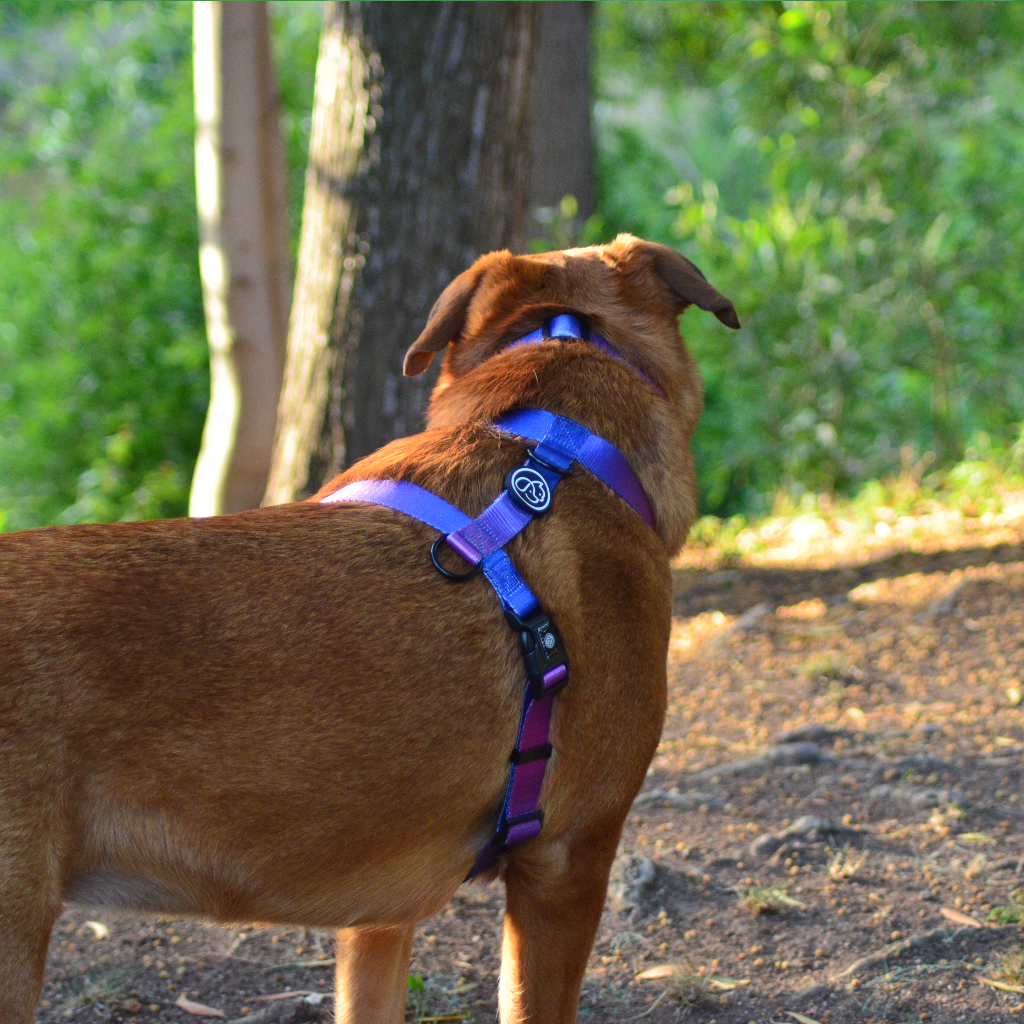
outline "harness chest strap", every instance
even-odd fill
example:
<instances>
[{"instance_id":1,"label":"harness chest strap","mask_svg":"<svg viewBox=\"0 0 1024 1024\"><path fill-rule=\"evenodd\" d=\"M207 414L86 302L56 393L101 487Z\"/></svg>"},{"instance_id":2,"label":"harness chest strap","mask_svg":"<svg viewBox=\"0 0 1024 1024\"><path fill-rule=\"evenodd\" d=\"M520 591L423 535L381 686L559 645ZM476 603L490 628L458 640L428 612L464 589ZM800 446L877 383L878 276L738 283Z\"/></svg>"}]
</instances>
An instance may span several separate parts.
<instances>
[{"instance_id":1,"label":"harness chest strap","mask_svg":"<svg viewBox=\"0 0 1024 1024\"><path fill-rule=\"evenodd\" d=\"M430 552L437 570L451 579L465 580L482 571L497 594L510 625L518 631L528 678L507 787L494 837L481 852L467 879L493 865L508 848L540 834L544 813L537 807L550 753L550 726L555 692L568 681L568 660L554 624L523 580L502 547L532 520L550 510L552 490L577 460L620 495L651 526L655 525L647 496L619 450L573 421L542 410L525 410L504 416L493 425L505 432L537 441L524 466L509 473L502 492L475 521L433 493L407 481L378 480L355 482L322 499L322 503L365 502L392 508L441 531ZM475 568L460 577L441 567L435 552L443 539Z\"/></svg>"}]
</instances>

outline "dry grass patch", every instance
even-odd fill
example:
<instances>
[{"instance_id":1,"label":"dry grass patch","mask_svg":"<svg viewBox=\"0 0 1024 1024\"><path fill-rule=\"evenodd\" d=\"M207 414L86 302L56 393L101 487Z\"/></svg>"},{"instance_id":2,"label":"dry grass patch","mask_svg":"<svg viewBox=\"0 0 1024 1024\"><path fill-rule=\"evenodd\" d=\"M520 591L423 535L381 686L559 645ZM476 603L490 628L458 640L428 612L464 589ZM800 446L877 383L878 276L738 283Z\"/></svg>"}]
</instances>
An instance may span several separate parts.
<instances>
[{"instance_id":1,"label":"dry grass patch","mask_svg":"<svg viewBox=\"0 0 1024 1024\"><path fill-rule=\"evenodd\" d=\"M986 921L993 924L1002 926L1016 924L1024 926L1024 890L1020 890L1012 895L1009 902L1005 905L993 908L987 916Z\"/></svg>"},{"instance_id":2,"label":"dry grass patch","mask_svg":"<svg viewBox=\"0 0 1024 1024\"><path fill-rule=\"evenodd\" d=\"M1000 956L998 965L993 972L991 977L983 977L979 979L984 985L1001 991L1018 994L1024 994L1024 951L1019 947Z\"/></svg>"},{"instance_id":3,"label":"dry grass patch","mask_svg":"<svg viewBox=\"0 0 1024 1024\"><path fill-rule=\"evenodd\" d=\"M806 905L790 896L785 889L754 884L737 889L739 903L754 916L762 914L774 914L783 913L790 909L806 909Z\"/></svg>"},{"instance_id":4,"label":"dry grass patch","mask_svg":"<svg viewBox=\"0 0 1024 1024\"><path fill-rule=\"evenodd\" d=\"M844 881L855 876L867 860L865 853L855 853L849 844L845 844L843 848L835 853L828 866L829 876L836 881Z\"/></svg>"}]
</instances>

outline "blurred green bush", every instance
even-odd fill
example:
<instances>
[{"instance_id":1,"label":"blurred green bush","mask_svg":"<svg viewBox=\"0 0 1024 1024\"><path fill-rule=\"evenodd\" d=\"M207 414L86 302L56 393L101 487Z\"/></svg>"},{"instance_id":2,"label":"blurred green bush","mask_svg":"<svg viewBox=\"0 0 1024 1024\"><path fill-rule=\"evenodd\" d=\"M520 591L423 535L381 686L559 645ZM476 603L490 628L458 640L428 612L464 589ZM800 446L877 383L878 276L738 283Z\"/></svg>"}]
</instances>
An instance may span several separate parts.
<instances>
[{"instance_id":1,"label":"blurred green bush","mask_svg":"<svg viewBox=\"0 0 1024 1024\"><path fill-rule=\"evenodd\" d=\"M900 470L902 450L934 454L933 473L957 464L967 450L1009 452L1024 417L1024 260L1024 5L1015 3L609 2L598 3L596 53L599 210L583 231L588 242L624 229L681 247L737 305L745 328L737 335L692 312L683 322L706 378L708 407L696 440L704 512L749 516L769 509L780 487L798 504L804 491L849 492ZM183 514L207 401L208 371L196 252L191 75L191 4L182 2L15 2L0 3L0 521L9 529L46 524ZM272 10L289 164L292 222L297 234L321 5L274 2ZM550 234L560 246L576 238L574 203L551 212Z\"/></svg>"},{"instance_id":2,"label":"blurred green bush","mask_svg":"<svg viewBox=\"0 0 1024 1024\"><path fill-rule=\"evenodd\" d=\"M1024 5L996 3L698 3L614 3L598 4L600 215L587 226L592 237L625 229L681 247L737 305L745 329L734 336L706 317L685 316L685 332L705 376L707 409L696 439L704 510L722 514L765 510L777 490L847 491L897 470L904 446L935 454L939 468L956 462L979 431L1004 448L1017 437L1024 414L1024 274Z\"/></svg>"},{"instance_id":3,"label":"blurred green bush","mask_svg":"<svg viewBox=\"0 0 1024 1024\"><path fill-rule=\"evenodd\" d=\"M197 455L208 395L208 362L198 269L194 179L190 3L144 2L109 3L11 2L0 4L0 515L9 530L58 522L84 522L185 514L192 468ZM297 223L308 138L320 10L319 4L274 4L272 10L284 108L283 127L290 165L293 222Z\"/></svg>"}]
</instances>

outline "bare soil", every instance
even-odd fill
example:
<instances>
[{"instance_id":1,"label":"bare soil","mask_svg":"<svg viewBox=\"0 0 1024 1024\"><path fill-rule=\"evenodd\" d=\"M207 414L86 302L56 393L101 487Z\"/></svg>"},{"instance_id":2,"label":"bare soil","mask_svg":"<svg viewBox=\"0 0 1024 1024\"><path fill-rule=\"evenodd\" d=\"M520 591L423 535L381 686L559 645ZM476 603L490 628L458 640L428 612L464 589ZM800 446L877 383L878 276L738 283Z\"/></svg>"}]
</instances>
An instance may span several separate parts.
<instances>
[{"instance_id":1,"label":"bare soil","mask_svg":"<svg viewBox=\"0 0 1024 1024\"><path fill-rule=\"evenodd\" d=\"M663 741L629 819L580 1003L580 1021L666 1023L683 1015L700 1024L787 1022L1011 1022L1024 1020L1024 970L1004 963L1024 942L1012 909L1024 885L1024 529L1023 522L984 534L960 526L931 541L864 549L816 540L813 551L760 556L731 566L691 557L676 570L676 612L669 666L670 704ZM176 1004L180 996L222 1011L228 1019L292 1022L331 1018L331 936L286 928L219 928L200 923L68 908L54 931L38 1020L183 1021L198 1019ZM484 1020L495 1016L503 894L499 884L464 887L444 912L420 925L415 943L408 1020ZM636 977L660 966L676 975L645 980ZM313 996L265 1000L289 991Z\"/></svg>"}]
</instances>

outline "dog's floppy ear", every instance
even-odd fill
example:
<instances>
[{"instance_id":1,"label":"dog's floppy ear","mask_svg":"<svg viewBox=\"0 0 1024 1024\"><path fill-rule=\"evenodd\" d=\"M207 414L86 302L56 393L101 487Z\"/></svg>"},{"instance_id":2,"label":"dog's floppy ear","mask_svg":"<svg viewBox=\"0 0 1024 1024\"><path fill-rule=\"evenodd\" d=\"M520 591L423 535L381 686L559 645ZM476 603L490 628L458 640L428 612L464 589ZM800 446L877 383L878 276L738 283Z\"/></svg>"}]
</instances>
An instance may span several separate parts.
<instances>
[{"instance_id":1,"label":"dog's floppy ear","mask_svg":"<svg viewBox=\"0 0 1024 1024\"><path fill-rule=\"evenodd\" d=\"M427 323L421 334L408 350L405 357L403 371L406 376L413 376L423 373L429 366L435 353L441 351L464 327L469 304L483 274L483 268L478 265L474 265L456 277L444 290L435 303L428 317Z\"/></svg>"},{"instance_id":2,"label":"dog's floppy ear","mask_svg":"<svg viewBox=\"0 0 1024 1024\"><path fill-rule=\"evenodd\" d=\"M690 261L669 246L653 243L642 243L650 251L655 271L678 298L680 312L692 303L713 314L724 324L733 329L740 329L740 323L732 302L722 295L708 283L702 272Z\"/></svg>"}]
</instances>

